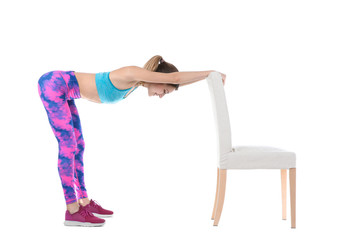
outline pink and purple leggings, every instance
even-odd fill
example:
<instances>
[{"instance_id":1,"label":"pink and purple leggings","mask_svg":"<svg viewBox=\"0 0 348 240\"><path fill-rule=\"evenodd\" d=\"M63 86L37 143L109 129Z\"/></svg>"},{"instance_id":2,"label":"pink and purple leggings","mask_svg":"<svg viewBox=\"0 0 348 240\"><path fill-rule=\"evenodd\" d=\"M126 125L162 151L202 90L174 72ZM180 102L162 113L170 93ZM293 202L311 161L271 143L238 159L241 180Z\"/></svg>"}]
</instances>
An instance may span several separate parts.
<instances>
[{"instance_id":1,"label":"pink and purple leggings","mask_svg":"<svg viewBox=\"0 0 348 240\"><path fill-rule=\"evenodd\" d=\"M84 181L83 156L85 145L83 137L79 115L75 104L74 99L81 98L78 82L73 71L51 71L42 75L38 81L38 91L47 114L50 125L57 140L59 148L58 163L58 169L64 193L66 204L70 204L82 198L88 198Z\"/></svg>"}]
</instances>

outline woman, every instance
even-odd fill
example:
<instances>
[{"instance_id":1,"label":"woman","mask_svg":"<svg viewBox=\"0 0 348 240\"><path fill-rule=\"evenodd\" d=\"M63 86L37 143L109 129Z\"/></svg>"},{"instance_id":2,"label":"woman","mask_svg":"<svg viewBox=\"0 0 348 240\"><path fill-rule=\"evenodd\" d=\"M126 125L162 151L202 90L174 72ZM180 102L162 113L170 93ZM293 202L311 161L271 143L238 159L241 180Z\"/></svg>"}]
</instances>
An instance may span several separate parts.
<instances>
[{"instance_id":1,"label":"woman","mask_svg":"<svg viewBox=\"0 0 348 240\"><path fill-rule=\"evenodd\" d=\"M83 73L72 71L53 71L43 74L38 81L38 91L48 116L48 119L59 145L58 168L67 207L65 215L65 225L82 226L102 226L105 222L104 217L112 216L113 212L105 209L93 199L89 200L85 186L84 180L83 155L85 146L78 112L73 99L83 98L98 103L115 103L124 99L139 86L147 87L149 96L158 96L161 98L166 94L178 89L179 85L183 86L206 78L211 71L183 72L179 72L175 66L163 60L162 56L156 55L149 60L143 68L132 66L123 67L110 72L92 73ZM224 84L226 76L222 73L223 82Z\"/></svg>"}]
</instances>

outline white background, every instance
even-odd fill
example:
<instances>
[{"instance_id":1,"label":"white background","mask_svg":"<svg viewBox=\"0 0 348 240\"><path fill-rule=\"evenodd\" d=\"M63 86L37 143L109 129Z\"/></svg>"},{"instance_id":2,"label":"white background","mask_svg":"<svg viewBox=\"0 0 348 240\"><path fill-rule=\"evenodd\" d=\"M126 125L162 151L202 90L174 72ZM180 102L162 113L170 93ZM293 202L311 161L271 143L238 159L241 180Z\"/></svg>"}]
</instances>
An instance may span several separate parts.
<instances>
[{"instance_id":1,"label":"white background","mask_svg":"<svg viewBox=\"0 0 348 240\"><path fill-rule=\"evenodd\" d=\"M327 237L335 239L347 239L347 166L348 122L347 111L348 9L345 1L217 1L101 1L2 1L0 5L1 39L1 164L0 171L1 203L0 238L5 239L23 239L31 237L38 239L140 239L200 239L289 239ZM216 135L208 87L205 80L186 86L162 98L148 97L147 89L140 87L125 100L111 105L94 103L84 99L75 100L80 116L86 147L84 157L86 186L90 197L116 213L102 228L64 227L65 202L57 168L58 144L50 126L45 110L38 94L37 81L42 74L52 70L59 70L95 73L132 65L143 66L148 59L158 54L182 71L196 71L215 70L227 74L225 88L231 123L233 145L267 145L295 152L297 156L297 229L291 229L289 198L288 193L288 221L281 220L281 205L280 170L228 170L224 209L218 227L214 227L211 218L216 188Z\"/></svg>"}]
</instances>

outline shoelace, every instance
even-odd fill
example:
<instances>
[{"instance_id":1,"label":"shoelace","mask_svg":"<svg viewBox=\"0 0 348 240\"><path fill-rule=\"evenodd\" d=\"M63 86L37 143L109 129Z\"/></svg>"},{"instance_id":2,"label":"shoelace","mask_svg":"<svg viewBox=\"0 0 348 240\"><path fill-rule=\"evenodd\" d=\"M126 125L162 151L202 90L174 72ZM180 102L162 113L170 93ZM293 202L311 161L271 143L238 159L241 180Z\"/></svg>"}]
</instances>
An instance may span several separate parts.
<instances>
[{"instance_id":1,"label":"shoelace","mask_svg":"<svg viewBox=\"0 0 348 240\"><path fill-rule=\"evenodd\" d=\"M92 200L91 199L90 204L94 207L100 208L101 206L99 203L94 200Z\"/></svg>"},{"instance_id":2,"label":"shoelace","mask_svg":"<svg viewBox=\"0 0 348 240\"><path fill-rule=\"evenodd\" d=\"M80 213L81 215L85 217L88 216L95 216L85 208L82 208L81 212Z\"/></svg>"}]
</instances>

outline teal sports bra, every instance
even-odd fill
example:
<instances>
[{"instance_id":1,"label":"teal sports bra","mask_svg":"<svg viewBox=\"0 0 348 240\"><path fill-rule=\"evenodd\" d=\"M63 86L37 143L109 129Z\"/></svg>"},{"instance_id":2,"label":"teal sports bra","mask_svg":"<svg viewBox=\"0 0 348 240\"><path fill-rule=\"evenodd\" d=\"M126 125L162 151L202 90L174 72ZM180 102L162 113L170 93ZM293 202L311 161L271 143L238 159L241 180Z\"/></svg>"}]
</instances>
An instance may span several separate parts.
<instances>
[{"instance_id":1,"label":"teal sports bra","mask_svg":"<svg viewBox=\"0 0 348 240\"><path fill-rule=\"evenodd\" d=\"M126 89L121 90L121 89L116 88L112 83L109 77L110 72L99 72L101 73L96 73L95 78L96 85L98 94L100 99L102 103L105 103L110 104L118 102L125 98L125 96L133 87ZM135 90L138 86L133 89Z\"/></svg>"}]
</instances>

